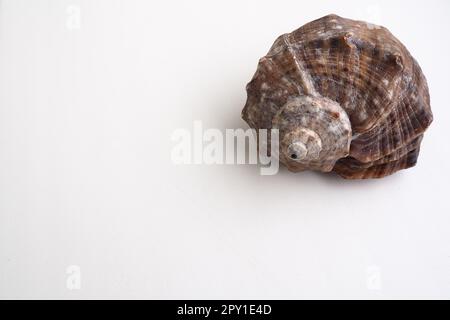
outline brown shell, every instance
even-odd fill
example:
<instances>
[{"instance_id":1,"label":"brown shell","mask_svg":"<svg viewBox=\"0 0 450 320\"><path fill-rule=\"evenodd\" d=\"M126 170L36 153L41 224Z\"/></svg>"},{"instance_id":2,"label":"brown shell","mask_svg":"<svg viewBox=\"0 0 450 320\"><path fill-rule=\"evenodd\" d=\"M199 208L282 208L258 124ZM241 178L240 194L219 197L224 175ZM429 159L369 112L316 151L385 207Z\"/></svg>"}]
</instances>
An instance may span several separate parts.
<instances>
[{"instance_id":1,"label":"brown shell","mask_svg":"<svg viewBox=\"0 0 450 320\"><path fill-rule=\"evenodd\" d=\"M307 161L293 161L287 156L281 156L280 161L293 171L308 169L327 171L333 170L345 178L378 178L415 165L424 132L433 120L426 80L418 64L405 47L385 28L358 21L349 20L335 15L329 15L309 23L289 34L284 34L277 39L266 56L260 59L256 73L247 87L248 99L241 116L252 128L261 129L278 128L282 131L292 131L293 122L289 124L290 129L273 125L280 122L278 118L288 104L292 104L293 99L305 96L315 97L321 109L323 98L341 107L345 116L339 118L349 118L351 126L348 148L343 141L331 166L311 167ZM304 112L305 108L296 108L297 112ZM343 129L336 134L342 135L347 130ZM284 118L285 122L290 122L292 118ZM325 119L332 119L328 113ZM280 139L288 133L281 133ZM332 149L337 147L325 146Z\"/></svg>"}]
</instances>

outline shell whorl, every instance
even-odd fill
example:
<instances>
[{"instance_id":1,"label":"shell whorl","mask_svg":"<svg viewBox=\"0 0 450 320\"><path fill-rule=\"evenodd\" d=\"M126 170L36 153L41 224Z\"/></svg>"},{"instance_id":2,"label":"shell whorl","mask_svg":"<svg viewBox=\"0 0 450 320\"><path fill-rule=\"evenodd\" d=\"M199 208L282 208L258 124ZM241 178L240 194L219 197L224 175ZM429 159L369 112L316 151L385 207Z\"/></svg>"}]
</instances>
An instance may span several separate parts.
<instances>
[{"instance_id":1,"label":"shell whorl","mask_svg":"<svg viewBox=\"0 0 450 320\"><path fill-rule=\"evenodd\" d=\"M351 125L346 113L337 103L320 96L310 96L306 95L291 98L277 113L274 117L272 123L272 127L278 129L280 134L280 155L282 162L286 164L289 169L293 171L301 171L307 169L317 170L327 172L332 170L337 160L348 155L349 151L351 136Z\"/></svg>"},{"instance_id":2,"label":"shell whorl","mask_svg":"<svg viewBox=\"0 0 450 320\"><path fill-rule=\"evenodd\" d=\"M291 33L280 36L275 42L266 56L260 59L256 73L247 87L248 99L242 113L244 120L253 128L278 128L280 132L280 161L293 171L308 169L327 171L333 170L346 178L365 178L382 177L401 169L413 166L416 162L423 133L432 121L427 83L419 66L402 44L385 28L343 18L332 14L309 23Z\"/></svg>"}]
</instances>

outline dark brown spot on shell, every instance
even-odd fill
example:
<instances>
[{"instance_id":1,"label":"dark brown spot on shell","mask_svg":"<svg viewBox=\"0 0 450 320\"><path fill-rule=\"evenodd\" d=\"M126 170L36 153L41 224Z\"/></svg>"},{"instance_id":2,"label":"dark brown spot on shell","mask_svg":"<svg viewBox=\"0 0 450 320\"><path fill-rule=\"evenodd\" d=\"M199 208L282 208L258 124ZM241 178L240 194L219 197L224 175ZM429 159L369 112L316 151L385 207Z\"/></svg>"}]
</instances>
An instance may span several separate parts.
<instances>
[{"instance_id":1,"label":"dark brown spot on shell","mask_svg":"<svg viewBox=\"0 0 450 320\"><path fill-rule=\"evenodd\" d=\"M336 119L339 119L340 115L338 114L340 113L335 112L331 113L331 116Z\"/></svg>"}]
</instances>

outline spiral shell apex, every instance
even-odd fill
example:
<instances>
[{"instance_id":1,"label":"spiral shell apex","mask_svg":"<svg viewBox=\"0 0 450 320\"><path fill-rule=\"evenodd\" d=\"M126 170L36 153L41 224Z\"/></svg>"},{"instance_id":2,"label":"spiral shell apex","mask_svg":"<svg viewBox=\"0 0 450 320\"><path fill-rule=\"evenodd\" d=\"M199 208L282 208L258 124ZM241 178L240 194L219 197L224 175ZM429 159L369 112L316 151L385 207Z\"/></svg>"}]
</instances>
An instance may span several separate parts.
<instances>
[{"instance_id":1,"label":"spiral shell apex","mask_svg":"<svg viewBox=\"0 0 450 320\"><path fill-rule=\"evenodd\" d=\"M416 164L423 135L433 120L427 82L418 64L401 42L394 37L386 28L333 15L329 15L309 23L289 34L284 34L277 39L266 56L260 59L256 73L247 86L248 99L242 113L243 118L253 129L278 129L280 140L279 160L290 170L295 172L309 169L325 172L333 171L345 178L354 179L383 177Z\"/></svg>"}]
</instances>

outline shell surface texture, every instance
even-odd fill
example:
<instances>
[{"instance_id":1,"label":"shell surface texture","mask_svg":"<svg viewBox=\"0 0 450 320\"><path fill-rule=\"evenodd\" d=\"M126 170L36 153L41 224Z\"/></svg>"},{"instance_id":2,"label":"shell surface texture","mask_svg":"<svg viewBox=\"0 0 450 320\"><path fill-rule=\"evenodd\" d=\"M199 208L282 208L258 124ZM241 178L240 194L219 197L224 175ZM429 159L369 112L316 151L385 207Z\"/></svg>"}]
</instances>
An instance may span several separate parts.
<instances>
[{"instance_id":1,"label":"shell surface texture","mask_svg":"<svg viewBox=\"0 0 450 320\"><path fill-rule=\"evenodd\" d=\"M308 169L325 172L333 171L345 178L352 179L379 178L416 165L423 134L433 120L426 80L418 64L402 43L393 36L386 28L333 15L329 15L304 25L291 33L278 37L266 56L260 59L255 75L247 86L247 101L241 116L253 129L279 129L279 160L291 171L296 172Z\"/></svg>"}]
</instances>

